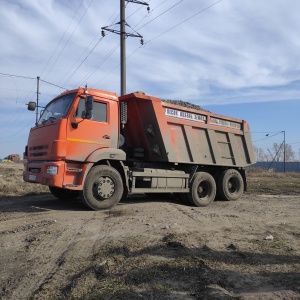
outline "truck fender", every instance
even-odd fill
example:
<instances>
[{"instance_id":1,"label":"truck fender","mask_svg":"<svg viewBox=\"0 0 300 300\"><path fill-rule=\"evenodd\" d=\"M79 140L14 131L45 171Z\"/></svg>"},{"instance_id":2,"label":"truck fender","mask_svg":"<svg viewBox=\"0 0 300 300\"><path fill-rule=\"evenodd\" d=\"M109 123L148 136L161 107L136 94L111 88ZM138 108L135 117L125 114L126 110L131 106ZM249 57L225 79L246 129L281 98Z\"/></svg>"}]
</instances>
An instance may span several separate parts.
<instances>
[{"instance_id":1,"label":"truck fender","mask_svg":"<svg viewBox=\"0 0 300 300\"><path fill-rule=\"evenodd\" d=\"M123 150L114 148L105 148L103 149L99 149L95 151L88 156L86 160L86 162L90 163L94 163L103 160L110 160L125 161L126 159L126 154Z\"/></svg>"},{"instance_id":2,"label":"truck fender","mask_svg":"<svg viewBox=\"0 0 300 300\"><path fill-rule=\"evenodd\" d=\"M101 149L97 150L90 154L86 160L87 165L85 173L83 178L83 182L85 182L86 177L89 172L94 165L97 164L102 161L103 162L107 163L116 169L121 175L123 180L124 186L126 189L126 193L128 192L129 188L128 167L125 167L122 161L126 161L126 154L123 150L114 148L104 148L106 149Z\"/></svg>"}]
</instances>

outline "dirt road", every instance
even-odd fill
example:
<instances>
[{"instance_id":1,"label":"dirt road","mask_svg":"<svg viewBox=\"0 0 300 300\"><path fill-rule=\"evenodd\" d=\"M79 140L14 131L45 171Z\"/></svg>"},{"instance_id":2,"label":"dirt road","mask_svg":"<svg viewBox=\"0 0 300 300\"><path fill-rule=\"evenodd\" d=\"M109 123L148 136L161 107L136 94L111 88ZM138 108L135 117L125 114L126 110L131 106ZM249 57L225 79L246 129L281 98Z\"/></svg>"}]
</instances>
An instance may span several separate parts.
<instances>
[{"instance_id":1,"label":"dirt road","mask_svg":"<svg viewBox=\"0 0 300 300\"><path fill-rule=\"evenodd\" d=\"M137 197L123 201L112 210L95 212L87 209L79 202L62 202L49 195L20 198L5 198L0 200L0 275L0 299L85 299L92 281L94 285L106 276L97 276L93 262L97 261L98 266L105 266L105 275L114 273L114 278L127 276L125 282L131 282L130 294L123 293L123 299L300 299L300 196L244 195L239 201L233 202L216 201L206 208L197 208L185 205L173 199ZM168 287L167 293L149 294L149 281L156 278L140 277L143 268L159 280L161 289ZM122 246L120 252L108 253L104 261L98 260L104 245L113 243ZM149 261L155 262L159 269L147 268ZM126 269L126 262L135 261L135 267ZM138 269L140 270L139 281L133 279ZM131 238L131 243L124 246ZM164 269L159 265L164 262Z\"/></svg>"}]
</instances>

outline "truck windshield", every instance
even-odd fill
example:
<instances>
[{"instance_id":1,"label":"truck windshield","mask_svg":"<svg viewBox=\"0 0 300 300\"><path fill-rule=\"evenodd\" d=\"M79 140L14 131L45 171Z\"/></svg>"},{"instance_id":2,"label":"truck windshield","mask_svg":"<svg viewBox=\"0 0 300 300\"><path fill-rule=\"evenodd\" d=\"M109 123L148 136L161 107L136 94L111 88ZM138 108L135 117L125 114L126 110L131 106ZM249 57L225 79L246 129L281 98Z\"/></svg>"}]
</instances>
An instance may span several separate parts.
<instances>
[{"instance_id":1,"label":"truck windshield","mask_svg":"<svg viewBox=\"0 0 300 300\"><path fill-rule=\"evenodd\" d=\"M38 124L41 124L49 120L51 120L60 119L65 117L75 96L75 93L71 93L73 94L68 94L58 98L50 102L44 109L38 122Z\"/></svg>"}]
</instances>

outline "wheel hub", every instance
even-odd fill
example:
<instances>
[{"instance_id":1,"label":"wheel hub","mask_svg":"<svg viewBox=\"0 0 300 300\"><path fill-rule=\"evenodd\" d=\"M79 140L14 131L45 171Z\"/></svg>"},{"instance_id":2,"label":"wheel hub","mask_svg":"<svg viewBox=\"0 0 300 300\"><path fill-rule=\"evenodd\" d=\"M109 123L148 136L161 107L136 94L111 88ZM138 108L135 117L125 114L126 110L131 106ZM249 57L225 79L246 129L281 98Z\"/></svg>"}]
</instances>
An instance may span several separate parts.
<instances>
[{"instance_id":1,"label":"wheel hub","mask_svg":"<svg viewBox=\"0 0 300 300\"><path fill-rule=\"evenodd\" d=\"M197 191L200 198L204 198L207 197L208 193L208 189L207 184L205 181L201 183L198 187Z\"/></svg>"},{"instance_id":2,"label":"wheel hub","mask_svg":"<svg viewBox=\"0 0 300 300\"><path fill-rule=\"evenodd\" d=\"M97 185L97 193L100 197L102 199L107 199L111 197L114 194L115 190L115 185L112 179L108 177L100 177L98 182Z\"/></svg>"},{"instance_id":3,"label":"wheel hub","mask_svg":"<svg viewBox=\"0 0 300 300\"><path fill-rule=\"evenodd\" d=\"M232 179L228 181L228 189L230 193L232 193L236 192L237 188L237 184L235 180L233 179Z\"/></svg>"}]
</instances>

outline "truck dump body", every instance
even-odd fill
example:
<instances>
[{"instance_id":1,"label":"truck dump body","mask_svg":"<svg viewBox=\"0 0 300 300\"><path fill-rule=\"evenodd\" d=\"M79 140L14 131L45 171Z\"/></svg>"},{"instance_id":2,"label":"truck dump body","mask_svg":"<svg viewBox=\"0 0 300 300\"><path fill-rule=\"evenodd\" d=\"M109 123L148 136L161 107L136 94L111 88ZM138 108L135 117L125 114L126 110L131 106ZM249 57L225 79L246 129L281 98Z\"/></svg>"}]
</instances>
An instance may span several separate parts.
<instances>
[{"instance_id":1,"label":"truck dump body","mask_svg":"<svg viewBox=\"0 0 300 300\"><path fill-rule=\"evenodd\" d=\"M215 114L202 110L198 110L176 105L161 101L161 99L145 95L141 93L133 93L119 98L121 102L126 102L128 111L128 120L123 131L128 149L131 149L134 157L140 150L135 149L144 149L144 160L151 162L160 162L179 163L203 165L214 165L230 167L245 167L255 162L255 157L251 139L250 129L246 121L227 117Z\"/></svg>"}]
</instances>

